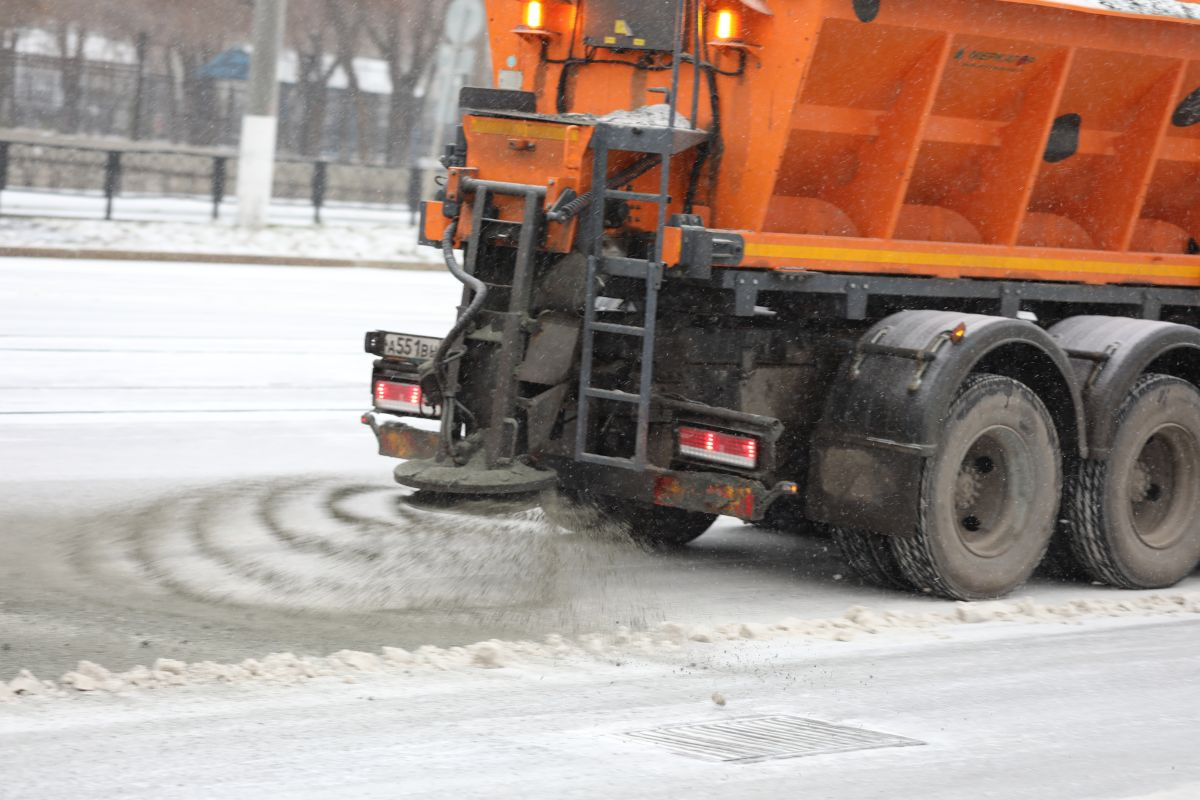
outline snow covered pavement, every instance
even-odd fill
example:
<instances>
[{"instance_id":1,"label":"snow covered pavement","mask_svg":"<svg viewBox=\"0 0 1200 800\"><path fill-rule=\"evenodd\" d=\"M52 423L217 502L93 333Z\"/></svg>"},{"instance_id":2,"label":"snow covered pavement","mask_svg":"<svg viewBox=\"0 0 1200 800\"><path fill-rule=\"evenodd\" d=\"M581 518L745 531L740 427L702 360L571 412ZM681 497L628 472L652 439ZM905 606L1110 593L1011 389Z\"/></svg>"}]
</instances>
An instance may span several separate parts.
<instances>
[{"instance_id":1,"label":"snow covered pavement","mask_svg":"<svg viewBox=\"0 0 1200 800\"><path fill-rule=\"evenodd\" d=\"M1200 625L1194 621L1130 626L1111 624L1006 637L982 626L945 640L882 646L874 640L820 645L792 640L697 646L669 655L583 660L571 658L465 672L453 670L394 676L364 671L349 679L318 679L304 685L146 692L120 700L86 697L72 703L0 705L0 743L6 755L5 798L105 797L152 798L389 798L480 797L563 798L848 798L950 800L970 798L1149 798L1183 800L1196 797L1200 786L1194 743L1200 710L1194 646ZM736 722L763 715L798 717L915 739L920 744L743 764L696 759L628 735L672 724Z\"/></svg>"},{"instance_id":2,"label":"snow covered pavement","mask_svg":"<svg viewBox=\"0 0 1200 800\"><path fill-rule=\"evenodd\" d=\"M528 509L513 509L500 526L473 526L408 502L357 416L367 402L369 357L361 353L361 332L380 327L438 336L447 326L460 292L440 273L8 259L0 261L0 680L26 692L0 703L0 745L7 757L0 797L679 796L1177 798L1200 796L1200 768L1190 744L1200 730L1198 579L1166 592L1126 592L1039 576L1010 603L968 606L870 589L851 579L827 541L722 522L681 554L657 555L563 535ZM700 762L624 734L663 725L766 714L810 718L908 737L924 745L747 764Z\"/></svg>"},{"instance_id":3,"label":"snow covered pavement","mask_svg":"<svg viewBox=\"0 0 1200 800\"><path fill-rule=\"evenodd\" d=\"M103 198L8 190L0 196L0 248L51 248L107 251L316 258L440 264L441 257L434 249L417 247L416 233L407 210L373 206L340 206L323 210L324 225L312 225L312 209L301 205L278 203L271 208L270 225L258 231L235 227L236 209L225 208L221 220L212 223L204 198L119 198L115 220L103 221Z\"/></svg>"}]
</instances>

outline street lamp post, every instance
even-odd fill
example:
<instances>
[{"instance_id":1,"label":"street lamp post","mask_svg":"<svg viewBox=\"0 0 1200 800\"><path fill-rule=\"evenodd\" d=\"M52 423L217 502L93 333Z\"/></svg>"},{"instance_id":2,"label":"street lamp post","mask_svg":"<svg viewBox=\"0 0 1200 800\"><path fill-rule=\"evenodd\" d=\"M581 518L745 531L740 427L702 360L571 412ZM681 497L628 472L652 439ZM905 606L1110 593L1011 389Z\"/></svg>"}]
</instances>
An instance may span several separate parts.
<instances>
[{"instance_id":1,"label":"street lamp post","mask_svg":"<svg viewBox=\"0 0 1200 800\"><path fill-rule=\"evenodd\" d=\"M242 227L259 228L265 225L272 193L277 129L278 97L278 62L282 45L287 0L255 0L253 23L253 49L246 106L243 114L237 175L238 221Z\"/></svg>"}]
</instances>

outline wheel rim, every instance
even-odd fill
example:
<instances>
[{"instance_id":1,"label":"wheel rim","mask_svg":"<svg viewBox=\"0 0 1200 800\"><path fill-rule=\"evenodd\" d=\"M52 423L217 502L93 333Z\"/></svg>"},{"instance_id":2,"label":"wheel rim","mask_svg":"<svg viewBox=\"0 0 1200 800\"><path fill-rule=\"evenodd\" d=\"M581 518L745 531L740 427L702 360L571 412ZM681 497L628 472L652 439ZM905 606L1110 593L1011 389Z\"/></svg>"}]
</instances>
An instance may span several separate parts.
<instances>
[{"instance_id":1,"label":"wheel rim","mask_svg":"<svg viewBox=\"0 0 1200 800\"><path fill-rule=\"evenodd\" d=\"M1178 425L1168 424L1159 427L1146 439L1128 470L1128 510L1132 527L1139 539L1148 546L1157 549L1166 549L1177 543L1200 513L1200 485L1197 481L1197 470L1200 466L1200 444L1190 432Z\"/></svg>"},{"instance_id":2,"label":"wheel rim","mask_svg":"<svg viewBox=\"0 0 1200 800\"><path fill-rule=\"evenodd\" d=\"M1032 453L1021 435L1010 427L995 426L985 430L971 442L960 463L955 490L954 503L955 525L959 539L965 548L980 557L993 558L1004 554L1015 544L1028 522L1030 504L1035 490Z\"/></svg>"}]
</instances>

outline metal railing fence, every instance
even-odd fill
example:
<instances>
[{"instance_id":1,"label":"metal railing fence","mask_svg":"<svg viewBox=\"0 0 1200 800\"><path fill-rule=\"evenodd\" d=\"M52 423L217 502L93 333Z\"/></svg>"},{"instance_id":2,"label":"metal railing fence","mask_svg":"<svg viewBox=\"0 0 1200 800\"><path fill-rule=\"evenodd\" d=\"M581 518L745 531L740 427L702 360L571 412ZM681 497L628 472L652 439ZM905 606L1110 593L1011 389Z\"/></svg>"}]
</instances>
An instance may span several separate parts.
<instances>
[{"instance_id":1,"label":"metal railing fence","mask_svg":"<svg viewBox=\"0 0 1200 800\"><path fill-rule=\"evenodd\" d=\"M149 145L111 145L0 139L0 214L4 213L4 191L16 188L85 194L99 190L103 199L103 218L111 221L118 199L125 193L143 196L209 198L211 219L219 219L222 203L236 185L238 157L233 150L177 148ZM353 203L414 208L421 184L420 170L360 165L285 157L276 161L273 195L279 199L306 200L312 207L314 222L321 223L321 209L329 203Z\"/></svg>"}]
</instances>

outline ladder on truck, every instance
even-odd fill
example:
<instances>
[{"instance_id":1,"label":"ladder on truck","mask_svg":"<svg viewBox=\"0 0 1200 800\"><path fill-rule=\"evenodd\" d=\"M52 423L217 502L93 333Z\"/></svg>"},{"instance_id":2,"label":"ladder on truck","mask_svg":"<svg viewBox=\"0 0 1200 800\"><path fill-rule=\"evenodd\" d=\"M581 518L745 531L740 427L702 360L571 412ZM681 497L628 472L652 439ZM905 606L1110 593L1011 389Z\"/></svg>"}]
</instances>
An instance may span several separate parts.
<instances>
[{"instance_id":1,"label":"ladder on truck","mask_svg":"<svg viewBox=\"0 0 1200 800\"><path fill-rule=\"evenodd\" d=\"M663 276L663 236L670 199L670 169L672 157L708 140L708 133L695 127L700 71L700 33L697 25L688 26L693 43L692 124L690 128L676 128L681 63L684 55L683 47L686 0L677 0L670 88L665 91L669 111L667 126L639 126L605 123L597 124L592 139L593 158L592 199L583 222L591 249L587 261L585 310L582 334L576 429L575 456L577 461L642 471L647 467L658 298ZM656 229L648 260L604 255L603 245L606 202L611 199L654 203L657 210ZM640 360L636 393L594 386L593 365L598 335L628 336L641 339ZM633 452L617 456L594 452L589 437L589 419L593 401L625 403L636 407L636 423ZM642 325L627 325L598 321L596 315L598 281L603 274L642 280L645 286ZM609 186L609 154L613 152L637 153L658 158L660 173L657 193L636 192Z\"/></svg>"}]
</instances>

